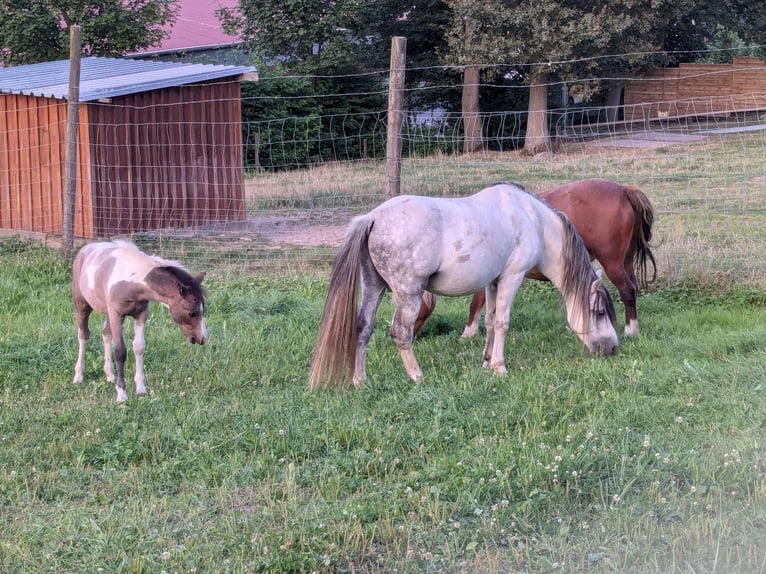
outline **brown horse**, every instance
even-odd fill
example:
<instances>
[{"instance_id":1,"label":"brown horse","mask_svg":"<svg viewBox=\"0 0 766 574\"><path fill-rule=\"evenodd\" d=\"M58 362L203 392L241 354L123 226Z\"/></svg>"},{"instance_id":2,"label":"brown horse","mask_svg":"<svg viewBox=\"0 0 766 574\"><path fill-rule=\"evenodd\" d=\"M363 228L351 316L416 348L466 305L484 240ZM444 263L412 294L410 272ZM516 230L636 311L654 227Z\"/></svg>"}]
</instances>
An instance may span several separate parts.
<instances>
[{"instance_id":1,"label":"brown horse","mask_svg":"<svg viewBox=\"0 0 766 574\"><path fill-rule=\"evenodd\" d=\"M204 291L201 285L205 273L193 276L177 262L163 259L143 253L132 243L125 241L87 243L78 253L73 264L72 294L78 328L79 349L73 382L83 382L85 350L90 333L89 318L93 310L104 314L106 318L102 331L104 351L104 371L108 382L116 381L112 365L112 342L117 366L116 390L118 403L127 400L124 373L127 350L123 335L123 324L126 316L134 317L134 332L133 349L136 363L134 380L137 394L145 394L143 359L145 346L144 331L151 301L158 301L169 309L171 316L191 344L204 344L208 337L204 319Z\"/></svg>"},{"instance_id":2,"label":"brown horse","mask_svg":"<svg viewBox=\"0 0 766 574\"><path fill-rule=\"evenodd\" d=\"M552 190L541 192L536 195L567 215L581 237L592 257L599 261L605 273L617 289L625 308L625 336L631 336L639 333L636 302L639 283L644 288L656 279L656 263L650 247L654 217L654 210L647 196L637 187L624 185L604 179L586 179L561 186ZM462 336L471 338L478 330L479 314L485 303L485 290L476 291L471 302L468 321ZM419 316L414 327L416 334L435 308L435 297L427 291L424 296ZM540 280L547 280L537 269L533 269L526 276ZM651 278L647 271L648 263L652 266Z\"/></svg>"}]
</instances>

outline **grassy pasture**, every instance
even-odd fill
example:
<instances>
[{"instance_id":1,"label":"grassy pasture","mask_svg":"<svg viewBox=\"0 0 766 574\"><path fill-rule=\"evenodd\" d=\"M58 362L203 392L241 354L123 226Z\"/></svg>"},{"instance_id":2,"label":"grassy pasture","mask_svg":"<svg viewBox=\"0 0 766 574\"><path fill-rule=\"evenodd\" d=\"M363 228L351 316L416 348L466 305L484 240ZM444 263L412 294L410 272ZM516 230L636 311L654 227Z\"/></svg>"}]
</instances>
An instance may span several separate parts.
<instances>
[{"instance_id":1,"label":"grassy pasture","mask_svg":"<svg viewBox=\"0 0 766 574\"><path fill-rule=\"evenodd\" d=\"M766 283L758 253L764 244L763 206L746 192L763 154L728 177L716 157L725 153L726 143L686 150L684 168L673 155L658 149L600 162L598 175L649 187L658 215L656 230L661 276L656 289L638 299L642 333L609 359L592 359L568 329L558 294L549 284L525 284L514 306L507 350L508 376L500 379L480 369L481 339L460 340L468 299L442 300L415 347L426 381L410 383L386 331L393 307L386 298L378 315L368 362L369 385L362 391L308 392L307 377L332 249L296 250L276 274L264 272L280 255L257 243L245 254L212 252L186 239L164 243L195 272L207 268L209 345L188 346L162 307L154 307L147 329L147 397L137 399L128 381L128 404L116 405L114 388L103 380L98 318L93 320L84 384L71 384L77 344L69 289L70 269L56 251L14 238L0 239L0 542L1 572L356 572L488 572L754 573L766 571ZM515 179L540 187L582 172L584 157L574 154L550 160L543 173L534 161L492 161L479 166L482 180ZM447 191L424 163L411 162L425 193L467 192L477 176L467 161L454 169L466 175ZM269 196L258 200L273 206L296 199L271 176ZM337 190L312 197L308 183L305 200L322 207ZM709 166L705 180L689 178L697 160ZM257 274L243 273L249 258L258 259ZM369 198L344 203L364 208ZM324 173L323 180L340 181L338 174Z\"/></svg>"}]
</instances>

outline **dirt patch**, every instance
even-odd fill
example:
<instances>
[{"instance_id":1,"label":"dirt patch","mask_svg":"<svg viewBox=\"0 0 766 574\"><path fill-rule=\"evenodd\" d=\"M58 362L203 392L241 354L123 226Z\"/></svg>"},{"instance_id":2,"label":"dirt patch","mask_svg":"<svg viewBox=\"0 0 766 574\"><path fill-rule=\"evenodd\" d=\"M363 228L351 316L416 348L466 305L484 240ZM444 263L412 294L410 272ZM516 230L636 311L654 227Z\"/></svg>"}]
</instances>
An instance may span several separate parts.
<instances>
[{"instance_id":1,"label":"dirt patch","mask_svg":"<svg viewBox=\"0 0 766 574\"><path fill-rule=\"evenodd\" d=\"M313 210L309 211L275 215L275 214L255 216L242 221L207 225L187 230L179 230L175 236L192 235L225 235L233 237L239 236L240 240L258 241L270 244L276 247L287 244L302 247L336 246L340 244L349 222L355 214L342 210Z\"/></svg>"}]
</instances>

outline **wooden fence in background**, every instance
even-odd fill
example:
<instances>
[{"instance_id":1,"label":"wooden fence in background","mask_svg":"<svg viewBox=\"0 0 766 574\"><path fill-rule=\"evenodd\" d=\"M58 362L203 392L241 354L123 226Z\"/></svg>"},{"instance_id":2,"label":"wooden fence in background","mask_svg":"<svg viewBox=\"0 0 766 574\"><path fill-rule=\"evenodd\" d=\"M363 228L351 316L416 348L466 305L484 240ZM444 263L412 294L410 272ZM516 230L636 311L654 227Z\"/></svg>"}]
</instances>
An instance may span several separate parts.
<instances>
[{"instance_id":1,"label":"wooden fence in background","mask_svg":"<svg viewBox=\"0 0 766 574\"><path fill-rule=\"evenodd\" d=\"M766 110L766 61L753 57L739 57L729 64L709 64L691 63L681 64L677 67L654 70L628 83L624 92L624 118L626 122L647 121L698 116L727 116L731 114Z\"/></svg>"}]
</instances>

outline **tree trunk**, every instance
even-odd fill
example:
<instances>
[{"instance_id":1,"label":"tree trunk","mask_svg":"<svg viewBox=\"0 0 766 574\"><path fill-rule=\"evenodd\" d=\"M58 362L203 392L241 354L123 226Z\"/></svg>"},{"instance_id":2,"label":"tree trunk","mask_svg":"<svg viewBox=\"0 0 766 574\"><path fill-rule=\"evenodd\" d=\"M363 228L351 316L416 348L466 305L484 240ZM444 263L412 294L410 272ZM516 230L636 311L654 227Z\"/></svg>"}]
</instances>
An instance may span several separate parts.
<instances>
[{"instance_id":1,"label":"tree trunk","mask_svg":"<svg viewBox=\"0 0 766 574\"><path fill-rule=\"evenodd\" d=\"M464 153L479 151L483 148L483 137L479 103L479 91L480 75L479 68L470 66L465 68L464 73L462 95L462 115L464 130Z\"/></svg>"},{"instance_id":2,"label":"tree trunk","mask_svg":"<svg viewBox=\"0 0 766 574\"><path fill-rule=\"evenodd\" d=\"M611 124L614 124L618 119L619 110L622 92L622 86L611 86L608 91L606 105L606 121Z\"/></svg>"},{"instance_id":3,"label":"tree trunk","mask_svg":"<svg viewBox=\"0 0 766 574\"><path fill-rule=\"evenodd\" d=\"M530 92L528 110L528 117L524 148L525 153L533 155L544 152L550 152L552 148L548 125L547 107L548 77L547 72L534 71L533 75L534 79L530 87Z\"/></svg>"}]
</instances>

